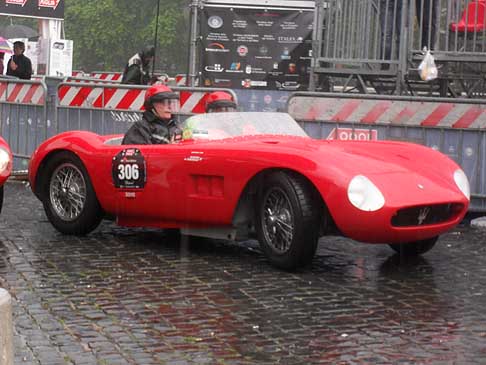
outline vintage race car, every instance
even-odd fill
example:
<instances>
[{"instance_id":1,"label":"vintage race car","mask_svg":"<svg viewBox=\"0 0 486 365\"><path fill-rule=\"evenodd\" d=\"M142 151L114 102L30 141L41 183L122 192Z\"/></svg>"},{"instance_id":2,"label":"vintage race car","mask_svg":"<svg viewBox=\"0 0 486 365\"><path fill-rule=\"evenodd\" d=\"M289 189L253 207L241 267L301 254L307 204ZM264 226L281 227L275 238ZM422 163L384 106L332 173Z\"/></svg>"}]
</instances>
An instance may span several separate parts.
<instances>
[{"instance_id":1,"label":"vintage race car","mask_svg":"<svg viewBox=\"0 0 486 365\"><path fill-rule=\"evenodd\" d=\"M422 254L433 247L439 235L454 227L462 220L468 208L470 196L468 178L456 163L441 153L422 145L389 141L331 141L311 139L287 113L213 113L194 116L186 120L182 142L162 145L121 145L121 136L101 136L90 132L78 131L63 133L44 142L32 156L29 169L29 179L34 193L43 202L48 219L61 232L68 234L85 234L96 228L104 216L114 217L121 226L175 228L187 235L230 239L243 239L255 233L269 261L280 268L291 269L308 264L314 256L320 236L338 233L362 242L390 244L392 248L405 254Z\"/></svg>"},{"instance_id":2,"label":"vintage race car","mask_svg":"<svg viewBox=\"0 0 486 365\"><path fill-rule=\"evenodd\" d=\"M0 212L1 212L3 204L4 193L4 189L3 185L9 177L11 173L12 167L12 154L9 146L5 140L0 136Z\"/></svg>"}]
</instances>

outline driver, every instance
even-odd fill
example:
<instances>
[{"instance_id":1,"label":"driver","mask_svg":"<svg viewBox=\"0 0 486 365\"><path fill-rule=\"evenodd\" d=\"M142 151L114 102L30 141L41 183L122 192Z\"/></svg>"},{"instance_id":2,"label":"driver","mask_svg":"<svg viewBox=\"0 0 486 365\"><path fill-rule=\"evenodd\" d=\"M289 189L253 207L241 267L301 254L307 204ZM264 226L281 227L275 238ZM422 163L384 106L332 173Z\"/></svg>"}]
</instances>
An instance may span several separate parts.
<instances>
[{"instance_id":1,"label":"driver","mask_svg":"<svg viewBox=\"0 0 486 365\"><path fill-rule=\"evenodd\" d=\"M172 117L172 112L177 112L179 105L178 95L172 91L168 86L156 84L150 87L146 92L144 104L145 110L142 120L135 122L126 133L121 144L164 144L176 142L182 139L182 131Z\"/></svg>"},{"instance_id":2,"label":"driver","mask_svg":"<svg viewBox=\"0 0 486 365\"><path fill-rule=\"evenodd\" d=\"M222 91L216 91L208 95L206 99L206 113L227 112L233 112L237 111L237 105L233 98L229 93Z\"/></svg>"}]
</instances>

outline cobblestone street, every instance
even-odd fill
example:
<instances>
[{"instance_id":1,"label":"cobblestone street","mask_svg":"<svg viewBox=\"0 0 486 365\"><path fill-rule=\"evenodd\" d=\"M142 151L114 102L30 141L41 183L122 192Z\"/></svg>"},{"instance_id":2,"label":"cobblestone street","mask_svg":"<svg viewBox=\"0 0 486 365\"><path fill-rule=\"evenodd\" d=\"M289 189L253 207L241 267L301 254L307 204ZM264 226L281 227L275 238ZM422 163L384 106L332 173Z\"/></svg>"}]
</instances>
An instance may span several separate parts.
<instances>
[{"instance_id":1,"label":"cobblestone street","mask_svg":"<svg viewBox=\"0 0 486 365\"><path fill-rule=\"evenodd\" d=\"M5 203L0 219L0 285L10 292L14 300L15 364L171 364L343 364L486 364L486 230L464 226L441 237L435 248L421 258L403 261L386 245L367 245L336 237L322 238L313 266L295 273L283 272L269 266L255 241L236 244L223 241L203 240L175 242L159 230L124 229L108 221L87 237L62 236L49 224L39 201L23 183L13 182L5 186Z\"/></svg>"}]
</instances>

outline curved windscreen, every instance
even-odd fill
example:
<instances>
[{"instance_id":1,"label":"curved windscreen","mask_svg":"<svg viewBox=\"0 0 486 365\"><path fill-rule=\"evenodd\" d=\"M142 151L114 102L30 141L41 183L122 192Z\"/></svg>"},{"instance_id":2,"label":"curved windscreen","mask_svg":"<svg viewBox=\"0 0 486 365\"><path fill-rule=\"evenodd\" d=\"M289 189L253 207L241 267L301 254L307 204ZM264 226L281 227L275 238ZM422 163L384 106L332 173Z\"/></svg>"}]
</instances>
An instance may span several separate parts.
<instances>
[{"instance_id":1,"label":"curved windscreen","mask_svg":"<svg viewBox=\"0 0 486 365\"><path fill-rule=\"evenodd\" d=\"M306 137L308 135L291 116L285 113L247 112L228 112L224 113L213 113L196 115L189 118L185 121L183 139L205 139L214 140L241 136L271 134L272 135L286 135Z\"/></svg>"}]
</instances>

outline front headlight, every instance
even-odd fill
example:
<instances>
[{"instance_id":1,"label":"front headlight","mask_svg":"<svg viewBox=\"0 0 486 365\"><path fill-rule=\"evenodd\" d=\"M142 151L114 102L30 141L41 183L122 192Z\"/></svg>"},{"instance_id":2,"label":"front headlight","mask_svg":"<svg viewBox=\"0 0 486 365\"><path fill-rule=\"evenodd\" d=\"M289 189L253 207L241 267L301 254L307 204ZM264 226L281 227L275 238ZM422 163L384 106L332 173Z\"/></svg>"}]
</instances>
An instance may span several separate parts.
<instances>
[{"instance_id":1,"label":"front headlight","mask_svg":"<svg viewBox=\"0 0 486 365\"><path fill-rule=\"evenodd\" d=\"M7 168L10 162L10 156L8 152L4 149L0 147L0 173L3 173Z\"/></svg>"},{"instance_id":2,"label":"front headlight","mask_svg":"<svg viewBox=\"0 0 486 365\"><path fill-rule=\"evenodd\" d=\"M459 169L454 172L454 180L457 186L460 190L467 198L469 201L470 199L470 187L468 179L462 169Z\"/></svg>"},{"instance_id":3,"label":"front headlight","mask_svg":"<svg viewBox=\"0 0 486 365\"><path fill-rule=\"evenodd\" d=\"M348 198L352 205L361 210L366 211L376 211L380 209L384 206L385 202L384 196L376 186L366 177L362 175L356 175L351 181L349 185L347 190Z\"/></svg>"}]
</instances>

